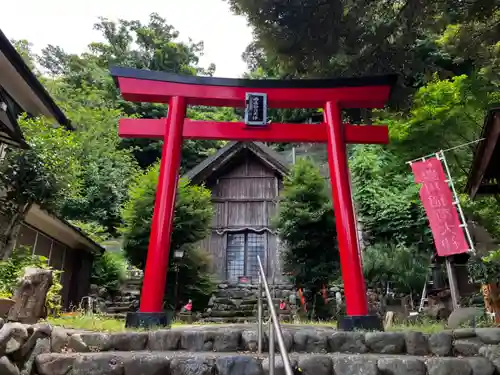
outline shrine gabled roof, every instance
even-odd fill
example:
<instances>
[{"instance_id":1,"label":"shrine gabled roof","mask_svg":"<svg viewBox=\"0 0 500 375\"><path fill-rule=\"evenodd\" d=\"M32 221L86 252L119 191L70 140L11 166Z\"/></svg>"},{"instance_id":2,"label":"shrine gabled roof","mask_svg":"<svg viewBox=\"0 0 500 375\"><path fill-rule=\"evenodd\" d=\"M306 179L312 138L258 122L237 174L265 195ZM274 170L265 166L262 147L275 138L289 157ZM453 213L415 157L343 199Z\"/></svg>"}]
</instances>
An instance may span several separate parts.
<instances>
[{"instance_id":1,"label":"shrine gabled roof","mask_svg":"<svg viewBox=\"0 0 500 375\"><path fill-rule=\"evenodd\" d=\"M472 199L479 195L485 195L500 194L500 162L500 107L490 109L485 118L481 136L482 141L478 143L475 150L471 167L469 173L467 184L465 189Z\"/></svg>"},{"instance_id":2,"label":"shrine gabled roof","mask_svg":"<svg viewBox=\"0 0 500 375\"><path fill-rule=\"evenodd\" d=\"M281 155L263 143L259 142L230 142L220 149L214 154L208 157L196 166L186 173L183 177L187 178L194 183L199 183L204 181L217 170L242 149L249 149L266 164L282 176L288 172L288 167L286 162Z\"/></svg>"},{"instance_id":3,"label":"shrine gabled roof","mask_svg":"<svg viewBox=\"0 0 500 375\"><path fill-rule=\"evenodd\" d=\"M21 145L25 144L21 131L17 122L17 117L20 113L25 112L33 116L39 116L43 115L54 119L60 124L69 129L71 129L70 122L41 83L30 69L2 31L0 29L0 141L14 145Z\"/></svg>"}]
</instances>

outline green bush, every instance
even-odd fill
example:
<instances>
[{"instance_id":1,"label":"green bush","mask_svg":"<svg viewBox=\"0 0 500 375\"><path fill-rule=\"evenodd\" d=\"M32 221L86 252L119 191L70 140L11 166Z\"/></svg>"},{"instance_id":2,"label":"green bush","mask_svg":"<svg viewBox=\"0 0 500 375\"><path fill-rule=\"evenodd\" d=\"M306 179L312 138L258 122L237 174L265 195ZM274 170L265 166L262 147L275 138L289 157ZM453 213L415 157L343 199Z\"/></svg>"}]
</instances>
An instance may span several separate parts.
<instances>
[{"instance_id":1,"label":"green bush","mask_svg":"<svg viewBox=\"0 0 500 375\"><path fill-rule=\"evenodd\" d=\"M476 254L471 257L468 262L467 265L469 275L474 282L483 284L496 283L500 282L500 250L496 250L490 252L487 256L483 256Z\"/></svg>"},{"instance_id":2,"label":"green bush","mask_svg":"<svg viewBox=\"0 0 500 375\"><path fill-rule=\"evenodd\" d=\"M405 293L419 293L424 285L426 277L429 271L429 256L421 253L415 248L408 248L401 244L397 245L383 243L379 243L367 247L363 253L363 270L367 283L370 287L379 288L386 290L388 283L391 288L398 292Z\"/></svg>"},{"instance_id":3,"label":"green bush","mask_svg":"<svg viewBox=\"0 0 500 375\"><path fill-rule=\"evenodd\" d=\"M0 261L0 298L11 298L18 285L19 280L23 275L26 267L32 267L44 269L51 269L53 272L53 284L47 293L46 306L50 315L58 315L62 308L62 300L61 295L62 285L60 281L62 271L56 270L48 265L48 258L42 256L32 255L32 251L28 248L22 248L14 251L8 259Z\"/></svg>"},{"instance_id":4,"label":"green bush","mask_svg":"<svg viewBox=\"0 0 500 375\"><path fill-rule=\"evenodd\" d=\"M159 173L159 164L157 163L145 172L137 175L129 190L129 200L125 203L122 212L123 227L121 231L124 238L124 250L129 261L140 269L145 269L146 257L148 249L150 232ZM194 244L205 238L210 232L210 224L214 213L210 190L203 186L191 185L187 179L181 178L178 183L170 248L171 252L169 259L173 259L173 251L187 245Z\"/></svg>"},{"instance_id":5,"label":"green bush","mask_svg":"<svg viewBox=\"0 0 500 375\"><path fill-rule=\"evenodd\" d=\"M205 238L210 232L210 224L214 213L210 190L203 186L191 185L186 178L179 179L176 197L174 218L171 239L169 262L165 295L167 299L167 304L172 308L175 300L176 278L178 276L177 299L177 305L184 303L189 299L193 299L193 311L199 308L203 308L208 301L216 285L212 279L211 270L211 258L207 251L198 247L197 243ZM144 271L148 248L152 218L159 172L159 165L155 164L150 169L139 175L130 187L129 194L129 199L124 206L122 216L124 226L121 230L124 238L124 250L130 263ZM177 261L174 256L177 249L183 249L185 254L183 259ZM178 275L175 271L179 265Z\"/></svg>"},{"instance_id":6,"label":"green bush","mask_svg":"<svg viewBox=\"0 0 500 375\"><path fill-rule=\"evenodd\" d=\"M308 159L299 159L284 180L284 187L280 194L280 204L277 214L273 219L273 223L286 247L282 254L284 265L284 271L297 288L303 288L311 291L307 298L311 305L315 294L339 276L339 261L334 214L331 202L328 195L327 186L316 165Z\"/></svg>"},{"instance_id":7,"label":"green bush","mask_svg":"<svg viewBox=\"0 0 500 375\"><path fill-rule=\"evenodd\" d=\"M127 261L125 255L122 251L116 252L111 252L107 251L95 258L91 276L91 283L104 288L111 294L117 292L122 282L126 279L127 273Z\"/></svg>"}]
</instances>

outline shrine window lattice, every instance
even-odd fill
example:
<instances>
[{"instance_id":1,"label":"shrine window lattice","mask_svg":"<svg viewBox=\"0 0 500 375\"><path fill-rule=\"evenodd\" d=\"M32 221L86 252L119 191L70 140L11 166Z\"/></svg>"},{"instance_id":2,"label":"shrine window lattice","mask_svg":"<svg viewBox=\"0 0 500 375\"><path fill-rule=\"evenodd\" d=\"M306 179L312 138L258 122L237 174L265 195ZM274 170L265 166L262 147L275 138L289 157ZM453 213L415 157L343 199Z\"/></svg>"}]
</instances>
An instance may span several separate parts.
<instances>
[{"instance_id":1,"label":"shrine window lattice","mask_svg":"<svg viewBox=\"0 0 500 375\"><path fill-rule=\"evenodd\" d=\"M239 277L243 276L251 279L253 282L258 279L258 263L257 256L260 256L261 260L265 263L265 234L261 234L252 232L241 232L239 233L232 233L227 235L227 262L226 266L227 280L231 282L238 282Z\"/></svg>"}]
</instances>

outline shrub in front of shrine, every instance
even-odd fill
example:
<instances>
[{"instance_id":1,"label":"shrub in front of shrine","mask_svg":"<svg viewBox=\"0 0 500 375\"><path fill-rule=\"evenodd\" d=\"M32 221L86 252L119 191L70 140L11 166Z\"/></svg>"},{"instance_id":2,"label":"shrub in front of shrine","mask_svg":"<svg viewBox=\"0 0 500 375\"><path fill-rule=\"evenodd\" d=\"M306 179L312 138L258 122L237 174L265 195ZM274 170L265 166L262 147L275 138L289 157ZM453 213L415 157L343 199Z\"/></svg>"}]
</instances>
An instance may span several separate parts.
<instances>
[{"instance_id":1,"label":"shrub in front of shrine","mask_svg":"<svg viewBox=\"0 0 500 375\"><path fill-rule=\"evenodd\" d=\"M309 159L299 159L293 167L284 181L284 187L280 195L280 203L277 215L274 219L274 224L286 248L282 252L284 272L290 274L289 279L296 287L309 291L305 296L310 314L314 312L315 317L325 318L332 313L320 297L323 288L339 277L339 257L337 244L334 214L326 183L318 168Z\"/></svg>"},{"instance_id":2,"label":"shrub in front of shrine","mask_svg":"<svg viewBox=\"0 0 500 375\"><path fill-rule=\"evenodd\" d=\"M193 309L204 307L215 287L210 274L210 257L206 250L199 248L196 244L207 236L210 230L210 225L214 211L212 203L210 190L203 186L191 185L187 179L180 178L178 185L171 241L169 263L169 270L167 274L167 287L165 293L170 304L174 295L177 283L178 301L193 299ZM153 211L160 165L156 164L136 177L129 190L129 198L124 207L122 213L123 226L121 230L124 237L124 251L131 263L140 269L144 270L148 248ZM185 256L180 260L174 258L175 251L182 248ZM176 272L178 268L178 284Z\"/></svg>"}]
</instances>

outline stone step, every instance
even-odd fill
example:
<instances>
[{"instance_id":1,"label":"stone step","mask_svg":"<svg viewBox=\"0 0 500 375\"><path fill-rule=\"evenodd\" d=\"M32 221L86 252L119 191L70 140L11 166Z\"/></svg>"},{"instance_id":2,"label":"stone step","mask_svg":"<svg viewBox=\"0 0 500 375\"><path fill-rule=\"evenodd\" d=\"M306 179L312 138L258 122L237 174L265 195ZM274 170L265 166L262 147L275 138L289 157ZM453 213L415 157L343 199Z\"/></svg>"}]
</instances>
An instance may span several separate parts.
<instances>
[{"instance_id":1,"label":"stone step","mask_svg":"<svg viewBox=\"0 0 500 375\"><path fill-rule=\"evenodd\" d=\"M216 298L213 302L214 305L240 306L256 306L258 302L257 298L247 299L242 299L232 298L234 299L226 298ZM281 302L281 299L273 299L273 303L277 308ZM262 298L262 302L264 306L268 305L267 299Z\"/></svg>"},{"instance_id":2,"label":"stone step","mask_svg":"<svg viewBox=\"0 0 500 375\"><path fill-rule=\"evenodd\" d=\"M142 288L142 283L140 284L125 284L123 285L121 291L120 289L120 294L125 295L127 295L127 293L134 295L138 292L140 293L140 292Z\"/></svg>"},{"instance_id":3,"label":"stone step","mask_svg":"<svg viewBox=\"0 0 500 375\"><path fill-rule=\"evenodd\" d=\"M227 323L225 324L234 323L257 323L257 316L255 313L254 315L243 317L218 317L206 316L195 322L202 324L203 323L216 323L220 324ZM281 322L285 322L287 323L292 321L291 315L280 315L279 318ZM269 317L266 313L263 316L264 321L268 321Z\"/></svg>"},{"instance_id":4,"label":"stone step","mask_svg":"<svg viewBox=\"0 0 500 375\"><path fill-rule=\"evenodd\" d=\"M120 291L121 296L122 295L139 296L140 294L140 289L132 288L125 288Z\"/></svg>"},{"instance_id":5,"label":"stone step","mask_svg":"<svg viewBox=\"0 0 500 375\"><path fill-rule=\"evenodd\" d=\"M256 309L256 305L239 305L241 306L233 305L228 305L216 304L212 306L205 309L205 312L216 311L228 311L235 310L235 309L239 311L253 311Z\"/></svg>"},{"instance_id":6,"label":"stone step","mask_svg":"<svg viewBox=\"0 0 500 375\"><path fill-rule=\"evenodd\" d=\"M132 306L134 301L106 301L106 306L112 307L110 306L121 307L128 307Z\"/></svg>"},{"instance_id":7,"label":"stone step","mask_svg":"<svg viewBox=\"0 0 500 375\"><path fill-rule=\"evenodd\" d=\"M202 314L202 318L197 320L193 319L188 320L199 324L208 323L228 324L231 323L257 323L257 313L253 311L253 314L246 316L220 317L215 315L213 316L209 314ZM279 318L281 322L287 323L292 321L292 314L279 314ZM269 318L269 314L265 313L264 312L263 317L264 321L267 321ZM186 319L177 319L180 321L186 321Z\"/></svg>"},{"instance_id":8,"label":"stone step","mask_svg":"<svg viewBox=\"0 0 500 375\"><path fill-rule=\"evenodd\" d=\"M248 317L227 317L223 318L217 317L209 317L203 318L198 322L201 323L206 323L227 324L234 324L256 323L258 318L251 316Z\"/></svg>"},{"instance_id":9,"label":"stone step","mask_svg":"<svg viewBox=\"0 0 500 375\"><path fill-rule=\"evenodd\" d=\"M110 314L128 312L128 311L132 311L135 309L129 304L128 304L124 306L110 306L106 308L106 313Z\"/></svg>"},{"instance_id":10,"label":"stone step","mask_svg":"<svg viewBox=\"0 0 500 375\"><path fill-rule=\"evenodd\" d=\"M101 375L118 374L133 375L137 374L146 375L171 374L196 375L210 374L233 375L269 375L269 359L267 355L246 354L234 352L230 353L198 352L199 353L158 351L156 352L132 352L76 353L50 353L38 355L35 360L35 367L37 375L61 375L84 374ZM291 366L300 368L303 374L326 375L386 375L441 375L445 374L464 375L494 375L495 368L491 361L481 357L442 358L361 354L356 355L348 354L292 354L290 358ZM276 355L274 368L277 374L284 374L283 361L280 355Z\"/></svg>"},{"instance_id":11,"label":"stone step","mask_svg":"<svg viewBox=\"0 0 500 375\"><path fill-rule=\"evenodd\" d=\"M255 314L253 310L213 310L210 312L206 312L201 315L204 317L210 317L208 316L215 317L241 317L254 316Z\"/></svg>"},{"instance_id":12,"label":"stone step","mask_svg":"<svg viewBox=\"0 0 500 375\"><path fill-rule=\"evenodd\" d=\"M123 285L126 287L133 287L130 289L133 289L138 286L141 286L143 281L142 279L128 279L123 282Z\"/></svg>"},{"instance_id":13,"label":"stone step","mask_svg":"<svg viewBox=\"0 0 500 375\"><path fill-rule=\"evenodd\" d=\"M476 356L487 350L490 345L500 344L500 328L459 329L427 335L417 332L339 332L333 326L282 324L283 338L288 351L295 352L322 353L321 352L395 354L446 356ZM174 326L172 329L147 332L130 332L106 334L102 333L86 333L81 335L84 344L91 350L175 350L229 352L242 351L255 352L257 348L257 324L213 325ZM264 347L267 347L267 326L264 331ZM497 355L500 364L500 350L492 355Z\"/></svg>"}]
</instances>

